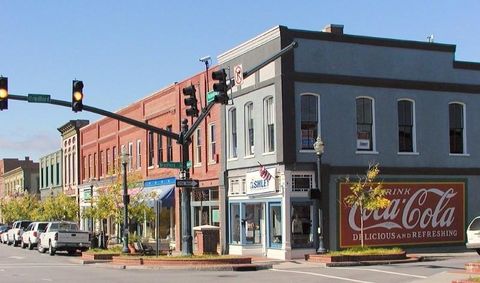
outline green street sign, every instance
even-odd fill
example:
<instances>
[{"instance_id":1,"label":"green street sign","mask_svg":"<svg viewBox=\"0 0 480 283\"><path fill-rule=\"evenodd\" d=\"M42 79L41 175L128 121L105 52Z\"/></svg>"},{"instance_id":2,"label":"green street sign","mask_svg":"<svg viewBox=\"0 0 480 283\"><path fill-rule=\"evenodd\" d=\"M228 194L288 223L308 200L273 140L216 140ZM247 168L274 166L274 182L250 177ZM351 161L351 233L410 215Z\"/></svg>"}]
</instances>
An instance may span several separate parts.
<instances>
[{"instance_id":1,"label":"green street sign","mask_svg":"<svg viewBox=\"0 0 480 283\"><path fill-rule=\"evenodd\" d=\"M182 163L180 162L162 162L158 164L159 166L159 168L174 168L181 169L182 167ZM187 161L187 168L190 168L191 166L191 161Z\"/></svg>"},{"instance_id":2,"label":"green street sign","mask_svg":"<svg viewBox=\"0 0 480 283\"><path fill-rule=\"evenodd\" d=\"M50 95L44 94L28 94L27 101L33 103L50 103Z\"/></svg>"},{"instance_id":3,"label":"green street sign","mask_svg":"<svg viewBox=\"0 0 480 283\"><path fill-rule=\"evenodd\" d=\"M214 100L215 96L219 94L218 92L211 90L213 91L209 91L207 94L207 103L209 103Z\"/></svg>"}]
</instances>

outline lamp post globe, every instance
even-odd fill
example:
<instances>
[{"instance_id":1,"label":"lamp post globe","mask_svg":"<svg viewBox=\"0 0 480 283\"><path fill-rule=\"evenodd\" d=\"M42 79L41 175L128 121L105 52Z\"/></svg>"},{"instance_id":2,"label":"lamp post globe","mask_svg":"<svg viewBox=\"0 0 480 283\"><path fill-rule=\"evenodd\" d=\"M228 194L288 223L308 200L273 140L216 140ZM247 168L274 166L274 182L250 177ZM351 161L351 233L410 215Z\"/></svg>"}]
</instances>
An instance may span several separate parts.
<instances>
[{"instance_id":1,"label":"lamp post globe","mask_svg":"<svg viewBox=\"0 0 480 283\"><path fill-rule=\"evenodd\" d=\"M317 137L316 141L313 146L317 156L317 173L318 179L317 181L318 187L319 192L320 190L321 202L323 202L323 195L321 187L321 157L324 152L325 146L321 138ZM320 229L318 246L317 253L318 253L322 254L327 252L324 246L323 237L323 233L324 229L323 224L323 205L319 210L319 227Z\"/></svg>"}]
</instances>

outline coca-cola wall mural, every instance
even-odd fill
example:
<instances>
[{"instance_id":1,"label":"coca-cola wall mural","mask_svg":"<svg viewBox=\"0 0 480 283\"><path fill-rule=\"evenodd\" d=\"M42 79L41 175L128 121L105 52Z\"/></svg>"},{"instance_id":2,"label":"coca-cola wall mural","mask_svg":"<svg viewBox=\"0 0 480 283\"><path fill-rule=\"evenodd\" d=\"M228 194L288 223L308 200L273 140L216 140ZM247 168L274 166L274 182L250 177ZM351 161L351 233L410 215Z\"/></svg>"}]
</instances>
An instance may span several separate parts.
<instances>
[{"instance_id":1,"label":"coca-cola wall mural","mask_svg":"<svg viewBox=\"0 0 480 283\"><path fill-rule=\"evenodd\" d=\"M410 245L425 244L452 243L463 243L465 227L465 204L466 188L465 182L384 182L383 187L387 190L386 197L392 201L388 208L372 211L366 211L364 218L364 237L365 245L372 246ZM341 248L356 246L360 246L360 209L354 206L349 208L344 202L345 197L350 193L350 183L339 183L339 219L340 231L339 235Z\"/></svg>"}]
</instances>

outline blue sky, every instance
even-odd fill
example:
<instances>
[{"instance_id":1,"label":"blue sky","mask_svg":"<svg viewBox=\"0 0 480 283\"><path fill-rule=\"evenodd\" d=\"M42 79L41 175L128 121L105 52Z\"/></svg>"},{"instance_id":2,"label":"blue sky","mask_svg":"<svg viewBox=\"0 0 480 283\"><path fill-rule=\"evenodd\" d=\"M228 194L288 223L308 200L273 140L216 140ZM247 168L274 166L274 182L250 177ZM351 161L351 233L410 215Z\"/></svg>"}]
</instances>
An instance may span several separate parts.
<instances>
[{"instance_id":1,"label":"blue sky","mask_svg":"<svg viewBox=\"0 0 480 283\"><path fill-rule=\"evenodd\" d=\"M343 24L345 33L359 35L425 41L428 35L434 34L435 42L457 45L456 60L480 62L480 16L480 1L474 0L456 1L440 0L368 1L321 1L317 0L277 1L248 0L242 1L142 1L104 0L100 1L0 0L0 74L9 78L9 89L11 94L25 95L32 93L50 94L53 98L70 101L72 79L84 80L85 104L113 111L117 110L170 84L202 71L205 67L198 59L206 55L213 57L277 25L284 25L294 29L320 30L329 23ZM95 122L103 117L89 113L73 113L70 109L46 104L35 104L9 100L9 110L0 112L1 125L0 138L0 158L22 158L28 156L36 159L60 148L60 136L57 128L72 119L88 119Z\"/></svg>"}]
</instances>

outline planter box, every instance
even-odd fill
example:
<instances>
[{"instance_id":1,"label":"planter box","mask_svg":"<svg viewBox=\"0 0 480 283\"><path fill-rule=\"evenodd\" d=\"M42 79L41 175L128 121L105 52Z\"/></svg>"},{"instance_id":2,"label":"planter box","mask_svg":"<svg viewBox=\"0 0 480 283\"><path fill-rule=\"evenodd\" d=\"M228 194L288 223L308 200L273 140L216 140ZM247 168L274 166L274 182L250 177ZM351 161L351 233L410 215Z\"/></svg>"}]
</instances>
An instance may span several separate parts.
<instances>
[{"instance_id":1,"label":"planter box","mask_svg":"<svg viewBox=\"0 0 480 283\"><path fill-rule=\"evenodd\" d=\"M86 252L82 252L82 259L85 260L112 260L114 256L118 256L121 254L117 253L107 253L109 254L103 253L102 254L96 253Z\"/></svg>"},{"instance_id":2,"label":"planter box","mask_svg":"<svg viewBox=\"0 0 480 283\"><path fill-rule=\"evenodd\" d=\"M174 266L211 265L232 265L251 264L251 258L247 257L231 258L223 258L201 259L183 259L175 258L169 259L164 257L162 258L152 258L150 257L146 258L140 257L118 256L114 256L112 261L114 264L135 265L158 266Z\"/></svg>"},{"instance_id":3,"label":"planter box","mask_svg":"<svg viewBox=\"0 0 480 283\"><path fill-rule=\"evenodd\" d=\"M474 263L469 263L465 264L465 270L472 273L480 273L480 263L472 262Z\"/></svg>"},{"instance_id":4,"label":"planter box","mask_svg":"<svg viewBox=\"0 0 480 283\"><path fill-rule=\"evenodd\" d=\"M350 262L373 261L380 261L399 260L406 259L406 252L396 254L378 255L340 255L336 256L316 254L309 255L309 254L305 255L305 260L313 262L329 263L342 262Z\"/></svg>"}]
</instances>

